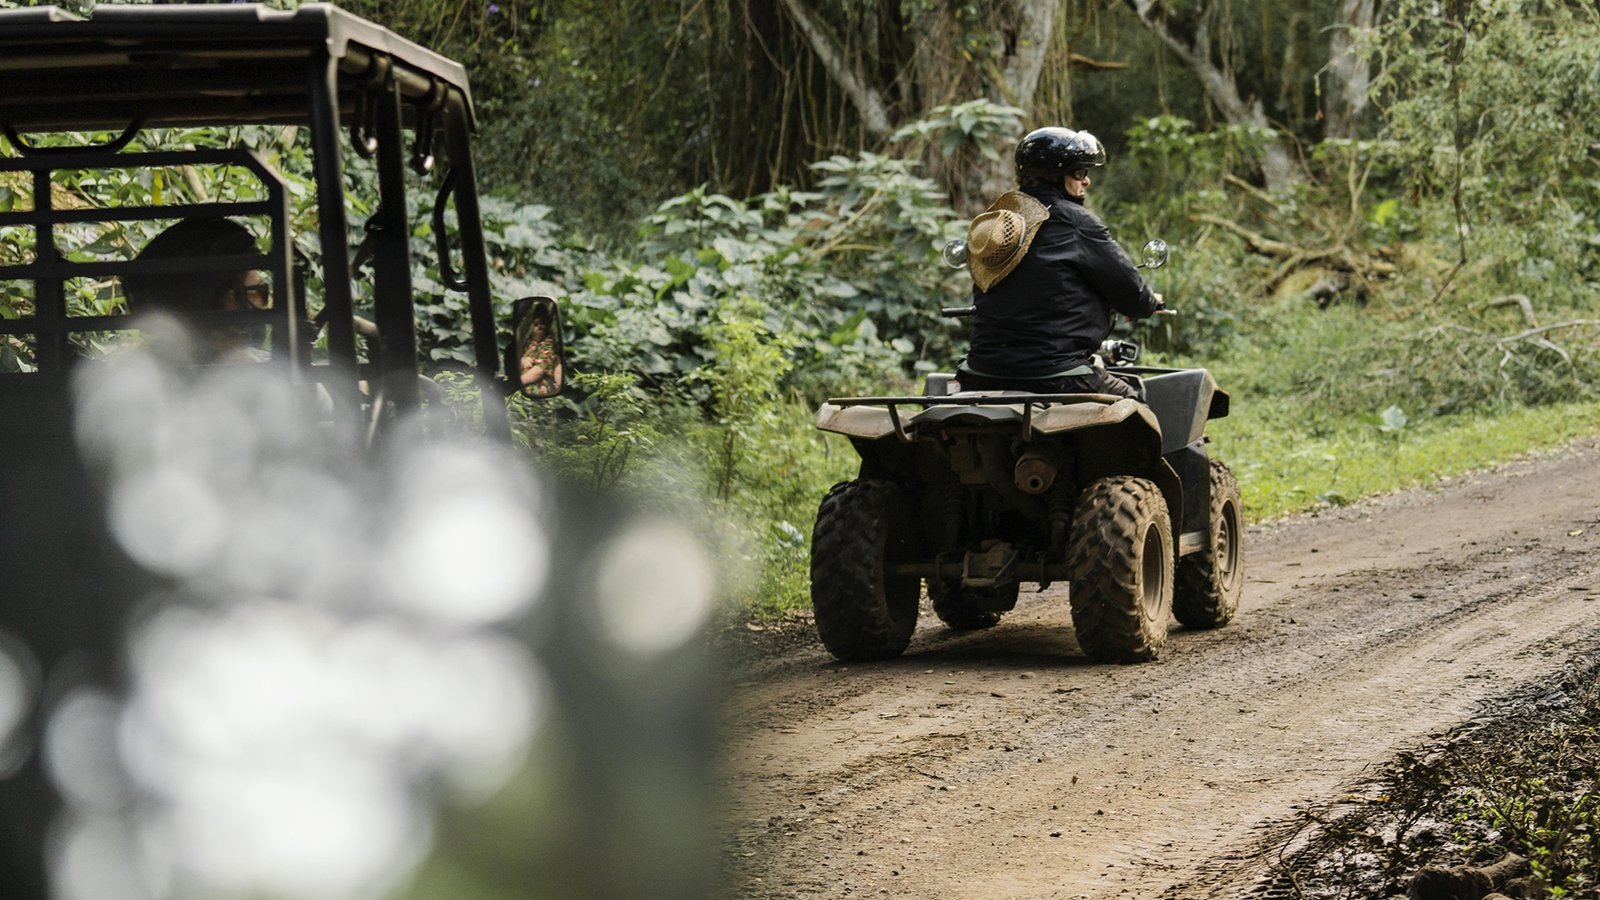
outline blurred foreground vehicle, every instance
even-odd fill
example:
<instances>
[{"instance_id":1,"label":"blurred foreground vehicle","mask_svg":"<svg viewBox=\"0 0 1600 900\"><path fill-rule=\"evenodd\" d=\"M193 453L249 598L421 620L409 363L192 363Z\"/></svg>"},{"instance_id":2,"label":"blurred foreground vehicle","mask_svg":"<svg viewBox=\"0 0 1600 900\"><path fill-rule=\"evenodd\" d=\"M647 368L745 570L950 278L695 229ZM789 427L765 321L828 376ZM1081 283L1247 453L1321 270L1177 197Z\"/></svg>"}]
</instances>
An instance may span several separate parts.
<instances>
[{"instance_id":1,"label":"blurred foreground vehicle","mask_svg":"<svg viewBox=\"0 0 1600 900\"><path fill-rule=\"evenodd\" d=\"M330 5L308 4L292 12L219 4L100 7L86 20L52 7L0 11L0 620L0 895L10 897L301 896L705 896L709 880L706 690L691 638L710 605L709 566L683 531L611 513L548 482L510 451L506 396L555 397L565 376L560 310L550 298L492 298L470 143L476 114L460 65ZM435 383L420 360L416 309L422 294L445 294L471 340L473 365ZM487 825L463 810L489 808Z\"/></svg>"}]
</instances>

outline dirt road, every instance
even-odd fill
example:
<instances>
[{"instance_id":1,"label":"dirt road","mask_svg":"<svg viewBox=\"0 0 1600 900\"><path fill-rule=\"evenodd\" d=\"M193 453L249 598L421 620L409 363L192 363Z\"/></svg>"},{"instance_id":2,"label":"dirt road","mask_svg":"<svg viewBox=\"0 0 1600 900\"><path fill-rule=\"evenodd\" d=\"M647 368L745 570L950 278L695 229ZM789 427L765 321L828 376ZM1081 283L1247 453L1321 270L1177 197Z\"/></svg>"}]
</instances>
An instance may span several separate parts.
<instances>
[{"instance_id":1,"label":"dirt road","mask_svg":"<svg viewBox=\"0 0 1600 900\"><path fill-rule=\"evenodd\" d=\"M985 632L953 634L926 612L907 655L889 663L840 666L811 641L740 664L729 694L728 842L733 894L742 897L1083 898L1244 897L1259 883L1295 809L1332 803L1357 790L1369 768L1476 714L1484 701L1557 669L1584 638L1600 630L1600 440L1592 440L1444 484L1246 530L1247 585L1240 613L1229 627L1208 633L1175 628L1159 662L1128 666L1090 664L1075 644L1064 587L1027 595L999 626Z\"/></svg>"}]
</instances>

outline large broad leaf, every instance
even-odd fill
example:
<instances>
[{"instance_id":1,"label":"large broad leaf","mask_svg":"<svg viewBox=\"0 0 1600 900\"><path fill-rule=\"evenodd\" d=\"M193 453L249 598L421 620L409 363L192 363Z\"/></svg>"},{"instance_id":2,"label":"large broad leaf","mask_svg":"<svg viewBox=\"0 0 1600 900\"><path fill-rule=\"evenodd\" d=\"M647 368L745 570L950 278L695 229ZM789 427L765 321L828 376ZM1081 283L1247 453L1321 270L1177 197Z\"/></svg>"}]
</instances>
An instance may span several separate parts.
<instances>
[{"instance_id":1,"label":"large broad leaf","mask_svg":"<svg viewBox=\"0 0 1600 900\"><path fill-rule=\"evenodd\" d=\"M832 297L842 299L851 299L860 295L860 291L851 283L835 279L824 279L816 284L816 290L820 293Z\"/></svg>"},{"instance_id":2,"label":"large broad leaf","mask_svg":"<svg viewBox=\"0 0 1600 900\"><path fill-rule=\"evenodd\" d=\"M867 321L866 311L857 311L838 327L834 330L829 339L831 343L837 346L843 346L854 341L859 334L859 329L863 321Z\"/></svg>"},{"instance_id":3,"label":"large broad leaf","mask_svg":"<svg viewBox=\"0 0 1600 900\"><path fill-rule=\"evenodd\" d=\"M673 367L661 353L645 352L638 357L637 370L646 374L667 374L673 371Z\"/></svg>"},{"instance_id":4,"label":"large broad leaf","mask_svg":"<svg viewBox=\"0 0 1600 900\"><path fill-rule=\"evenodd\" d=\"M686 283L699 271L699 266L681 257L675 256L665 258L664 265L668 275L668 280L657 292L658 299L673 288Z\"/></svg>"},{"instance_id":5,"label":"large broad leaf","mask_svg":"<svg viewBox=\"0 0 1600 900\"><path fill-rule=\"evenodd\" d=\"M1408 423L1408 418L1404 411L1397 405L1391 405L1380 413L1381 424L1379 429L1388 433L1396 433L1404 429Z\"/></svg>"}]
</instances>

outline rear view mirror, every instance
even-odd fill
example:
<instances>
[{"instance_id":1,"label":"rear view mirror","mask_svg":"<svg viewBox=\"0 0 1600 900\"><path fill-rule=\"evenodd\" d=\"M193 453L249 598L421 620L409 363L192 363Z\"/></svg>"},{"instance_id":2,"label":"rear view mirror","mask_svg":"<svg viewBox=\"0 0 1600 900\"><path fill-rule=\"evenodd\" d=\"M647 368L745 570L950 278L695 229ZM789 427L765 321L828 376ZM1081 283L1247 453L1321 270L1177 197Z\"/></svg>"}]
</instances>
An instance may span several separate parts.
<instances>
[{"instance_id":1,"label":"rear view mirror","mask_svg":"<svg viewBox=\"0 0 1600 900\"><path fill-rule=\"evenodd\" d=\"M1168 260L1169 251L1167 243L1161 239L1153 239L1144 244L1142 268L1156 269L1162 267Z\"/></svg>"},{"instance_id":2,"label":"rear view mirror","mask_svg":"<svg viewBox=\"0 0 1600 900\"><path fill-rule=\"evenodd\" d=\"M968 246L966 241L957 239L946 243L941 250L941 257L944 263L951 268L959 269L966 267L968 260Z\"/></svg>"},{"instance_id":3,"label":"rear view mirror","mask_svg":"<svg viewBox=\"0 0 1600 900\"><path fill-rule=\"evenodd\" d=\"M506 372L512 388L529 397L546 398L559 394L565 386L565 359L559 306L554 299L547 297L526 297L514 301L512 312L512 337L506 352Z\"/></svg>"}]
</instances>

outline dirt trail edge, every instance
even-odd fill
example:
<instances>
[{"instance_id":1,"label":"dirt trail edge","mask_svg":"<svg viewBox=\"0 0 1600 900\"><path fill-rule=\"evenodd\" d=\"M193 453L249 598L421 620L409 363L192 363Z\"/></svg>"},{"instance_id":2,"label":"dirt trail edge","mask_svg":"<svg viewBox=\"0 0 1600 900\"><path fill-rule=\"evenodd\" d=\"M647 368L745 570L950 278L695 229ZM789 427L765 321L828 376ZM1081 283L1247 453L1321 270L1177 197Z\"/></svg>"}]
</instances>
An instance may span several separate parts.
<instances>
[{"instance_id":1,"label":"dirt trail edge","mask_svg":"<svg viewBox=\"0 0 1600 900\"><path fill-rule=\"evenodd\" d=\"M738 897L1093 898L1236 897L1271 863L1260 852L1272 830L1301 807L1327 804L1358 788L1370 768L1472 716L1478 703L1557 670L1584 638L1600 629L1600 439L1588 439L1496 469L1246 531L1247 589L1234 623L1212 633L1175 629L1158 663L1127 666L1091 664L1075 644L1064 588L1027 595L996 629L953 633L925 613L908 654L889 663L843 666L810 643L735 665L726 713L729 892Z\"/></svg>"}]
</instances>

